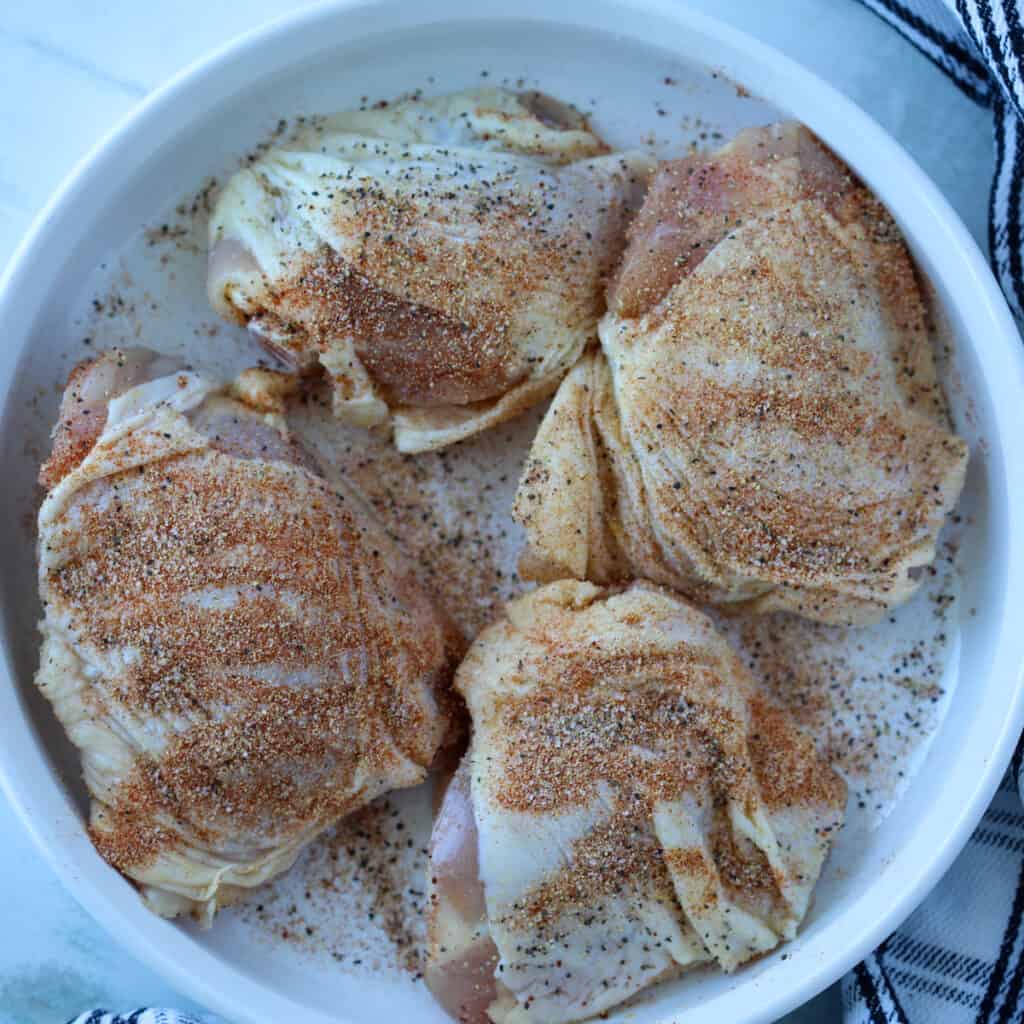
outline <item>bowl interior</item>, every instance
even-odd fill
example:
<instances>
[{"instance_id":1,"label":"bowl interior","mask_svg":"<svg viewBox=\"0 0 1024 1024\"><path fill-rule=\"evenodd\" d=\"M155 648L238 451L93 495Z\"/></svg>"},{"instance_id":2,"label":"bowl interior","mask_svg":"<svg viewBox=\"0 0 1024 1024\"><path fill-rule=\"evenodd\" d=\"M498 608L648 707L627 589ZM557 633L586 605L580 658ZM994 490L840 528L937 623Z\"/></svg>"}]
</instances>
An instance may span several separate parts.
<instances>
[{"instance_id":1,"label":"bowl interior","mask_svg":"<svg viewBox=\"0 0 1024 1024\"><path fill-rule=\"evenodd\" d=\"M52 860L85 904L200 999L240 1020L364 1020L443 1021L444 1017L419 984L357 975L226 914L209 933L156 920L142 908L130 887L96 857L83 830L85 801L74 753L32 683L37 654L33 519L38 497L34 481L67 371L93 348L140 341L225 374L251 363L255 353L240 333L224 328L211 340L215 317L205 303L201 239L182 237L172 255L150 230L183 222L178 208L211 176L223 180L281 118L332 111L414 90L439 92L485 83L541 88L593 112L595 126L613 145L630 146L650 138L661 153L673 155L789 112L810 124L877 190L899 219L931 292L956 429L972 443L972 462L962 510L968 524L959 563L964 569L959 651L944 682L952 691L950 711L896 812L868 838L841 840L825 871L805 928L791 945L730 977L705 973L663 986L618 1018L643 1024L691 1011L693 1019L767 1020L830 982L905 912L951 857L991 793L1019 717L1020 640L1009 629L1020 546L1011 532L1011 515L1019 517L1021 484L1004 451L1002 438L1021 436L1021 413L1011 397L1022 376L1007 316L971 242L903 155L866 120L760 47L703 19L649 5L643 16L615 4L568 5L556 16L532 1L519 4L520 17L492 14L488 4L433 4L430 16L402 4L322 11L249 41L168 94L105 150L54 208L13 271L0 302L2 419L3 531L0 546L1 621L11 683L0 696L11 743L0 756L7 787Z\"/></svg>"}]
</instances>

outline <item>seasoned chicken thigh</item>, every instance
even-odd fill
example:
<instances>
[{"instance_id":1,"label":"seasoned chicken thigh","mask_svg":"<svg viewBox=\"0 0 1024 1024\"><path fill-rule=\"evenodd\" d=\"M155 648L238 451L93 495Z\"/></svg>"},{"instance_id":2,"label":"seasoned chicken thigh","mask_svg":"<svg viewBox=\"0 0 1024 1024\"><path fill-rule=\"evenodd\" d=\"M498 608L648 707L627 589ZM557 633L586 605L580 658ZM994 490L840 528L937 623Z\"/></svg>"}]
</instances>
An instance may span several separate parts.
<instances>
[{"instance_id":1,"label":"seasoned chicken thigh","mask_svg":"<svg viewBox=\"0 0 1024 1024\"><path fill-rule=\"evenodd\" d=\"M447 688L456 653L454 634L397 551L349 492L329 486L272 410L286 383L282 375L250 370L232 391L146 352L116 350L74 370L65 393L51 457L40 476L48 491L39 514L39 584L45 615L38 683L79 751L91 800L90 831L100 854L137 884L150 908L167 916L190 910L208 921L218 906L287 869L305 844L331 823L386 791L420 783L453 725Z\"/></svg>"},{"instance_id":2,"label":"seasoned chicken thigh","mask_svg":"<svg viewBox=\"0 0 1024 1024\"><path fill-rule=\"evenodd\" d=\"M920 289L900 233L884 208L805 128L787 124L745 131L718 153L667 164L659 171L636 220L599 329L601 353L587 354L566 378L535 440L516 499L516 515L529 534L521 571L539 581L571 576L605 583L641 575L708 602L746 602L758 610L787 609L825 622L870 623L915 592L920 570L934 558L936 537L963 484L968 447L950 432L932 355Z\"/></svg>"},{"instance_id":3,"label":"seasoned chicken thigh","mask_svg":"<svg viewBox=\"0 0 1024 1024\"><path fill-rule=\"evenodd\" d=\"M845 809L845 786L783 711L769 701L705 615L668 592L641 582L622 590L602 590L588 583L562 580L509 604L503 617L479 636L456 675L456 687L466 699L472 718L472 745L445 794L431 840L428 986L452 1016L465 1024L559 1024L593 1016L688 966L711 960L727 972L795 934Z\"/></svg>"},{"instance_id":4,"label":"seasoned chicken thigh","mask_svg":"<svg viewBox=\"0 0 1024 1024\"><path fill-rule=\"evenodd\" d=\"M302 371L322 366L334 384L334 410L341 419L363 425L391 423L399 449L414 452L441 447L505 420L551 393L591 339L603 307L603 278L622 251L627 211L641 196L651 162L640 154L611 154L578 114L546 97L484 89L336 115L305 128L294 141L266 153L231 179L218 200L210 227L209 297L217 311L248 326L276 355Z\"/></svg>"}]
</instances>

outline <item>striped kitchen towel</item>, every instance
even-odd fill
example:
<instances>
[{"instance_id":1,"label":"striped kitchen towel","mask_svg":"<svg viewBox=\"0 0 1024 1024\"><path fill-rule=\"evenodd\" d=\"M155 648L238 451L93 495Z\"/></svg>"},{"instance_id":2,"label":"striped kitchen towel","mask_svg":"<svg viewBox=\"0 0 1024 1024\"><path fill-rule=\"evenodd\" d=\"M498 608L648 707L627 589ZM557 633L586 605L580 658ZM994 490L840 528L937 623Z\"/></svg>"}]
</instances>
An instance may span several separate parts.
<instances>
[{"instance_id":1,"label":"striped kitchen towel","mask_svg":"<svg viewBox=\"0 0 1024 1024\"><path fill-rule=\"evenodd\" d=\"M1024 240L1022 224L1024 181L1024 17L1019 0L860 0L904 35L951 78L967 96L993 113L996 162L989 200L989 249L991 262L1007 299L1019 321L1024 320Z\"/></svg>"},{"instance_id":2,"label":"striped kitchen towel","mask_svg":"<svg viewBox=\"0 0 1024 1024\"><path fill-rule=\"evenodd\" d=\"M153 1008L142 1008L126 1013L116 1013L101 1009L84 1012L67 1024L221 1024L215 1018L205 1015L200 1018L174 1010Z\"/></svg>"}]
</instances>

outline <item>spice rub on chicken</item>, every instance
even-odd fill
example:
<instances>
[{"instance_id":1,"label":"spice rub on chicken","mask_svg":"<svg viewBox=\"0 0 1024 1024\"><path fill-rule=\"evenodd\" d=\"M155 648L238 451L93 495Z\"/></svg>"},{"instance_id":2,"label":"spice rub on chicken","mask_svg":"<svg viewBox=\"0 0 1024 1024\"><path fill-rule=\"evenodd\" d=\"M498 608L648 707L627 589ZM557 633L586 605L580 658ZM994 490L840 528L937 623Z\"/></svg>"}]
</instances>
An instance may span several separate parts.
<instances>
[{"instance_id":1,"label":"spice rub on chicken","mask_svg":"<svg viewBox=\"0 0 1024 1024\"><path fill-rule=\"evenodd\" d=\"M768 699L706 616L670 592L643 582L607 591L588 583L562 580L507 605L504 615L478 637L456 675L456 687L468 704L472 721L472 744L444 797L431 842L428 985L446 1010L463 1024L560 1024L592 1017L691 965L712 961L728 972L795 934L844 813L846 787L788 716Z\"/></svg>"},{"instance_id":2,"label":"spice rub on chicken","mask_svg":"<svg viewBox=\"0 0 1024 1024\"><path fill-rule=\"evenodd\" d=\"M51 458L40 473L47 492L39 514L39 583L44 612L38 683L79 752L91 802L90 832L100 854L137 884L151 909L168 916L189 910L208 921L219 906L289 868L303 846L334 821L388 790L421 782L453 726L448 685L458 651L453 631L396 549L351 493L328 484L273 410L288 380L281 374L250 370L230 389L146 352L115 350L75 369L65 392Z\"/></svg>"},{"instance_id":3,"label":"spice rub on chicken","mask_svg":"<svg viewBox=\"0 0 1024 1024\"><path fill-rule=\"evenodd\" d=\"M482 88L433 99L418 98L317 120L286 145L268 152L231 178L216 204L210 227L209 298L221 315L245 324L274 354L301 372L322 368L333 383L335 415L359 425L389 424L401 451L437 449L506 420L550 394L590 341L604 307L603 281L622 251L627 215L639 202L652 163L643 154L612 154L578 113L546 96Z\"/></svg>"},{"instance_id":4,"label":"spice rub on chicken","mask_svg":"<svg viewBox=\"0 0 1024 1024\"><path fill-rule=\"evenodd\" d=\"M516 500L515 514L528 533L521 571L532 579L580 578L605 583L642 576L714 604L745 602L757 610L785 609L825 622L866 624L907 599L918 586L920 569L934 560L936 538L963 485L968 446L951 432L936 374L921 290L900 232L880 202L804 127L790 123L745 131L715 154L666 163L654 178L608 295L609 309L599 327L601 352L586 354L561 386L532 446Z\"/></svg>"}]
</instances>

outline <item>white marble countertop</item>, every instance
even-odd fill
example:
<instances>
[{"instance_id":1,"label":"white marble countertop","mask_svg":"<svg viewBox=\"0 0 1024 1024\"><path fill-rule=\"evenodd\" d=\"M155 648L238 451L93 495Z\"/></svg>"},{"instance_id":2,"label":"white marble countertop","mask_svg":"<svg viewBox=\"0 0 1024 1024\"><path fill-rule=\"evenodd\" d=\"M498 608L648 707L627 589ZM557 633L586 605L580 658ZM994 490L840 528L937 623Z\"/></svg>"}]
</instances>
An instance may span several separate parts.
<instances>
[{"instance_id":1,"label":"white marble countertop","mask_svg":"<svg viewBox=\"0 0 1024 1024\"><path fill-rule=\"evenodd\" d=\"M284 0L183 0L165 4L141 4L124 0L5 0L0 6L0 119L6 140L0 152L0 268L4 265L36 212L75 162L143 96L189 62L237 34L298 5ZM718 15L781 49L847 93L902 142L947 195L984 249L987 196L993 158L989 116L963 97L936 68L854 0L689 0L690 5ZM5 799L0 795L0 902L6 915L0 937L0 1024L59 1024L88 1006L127 1010L147 1003L199 1010L136 960L133 953L105 934L66 893L39 856ZM786 1022L833 1021L839 1016L835 988Z\"/></svg>"}]
</instances>

